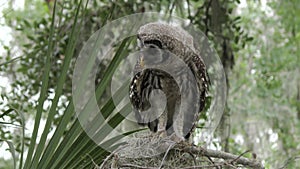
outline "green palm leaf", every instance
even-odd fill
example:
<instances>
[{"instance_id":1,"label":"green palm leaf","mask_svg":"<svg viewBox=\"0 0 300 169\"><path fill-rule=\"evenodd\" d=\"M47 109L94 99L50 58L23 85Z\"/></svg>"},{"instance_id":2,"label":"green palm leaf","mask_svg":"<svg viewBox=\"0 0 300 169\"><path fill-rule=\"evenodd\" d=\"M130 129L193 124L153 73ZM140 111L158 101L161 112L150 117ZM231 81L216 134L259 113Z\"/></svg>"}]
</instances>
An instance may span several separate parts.
<instances>
[{"instance_id":1,"label":"green palm leaf","mask_svg":"<svg viewBox=\"0 0 300 169\"><path fill-rule=\"evenodd\" d=\"M74 51L77 40L76 34L78 34L81 27L82 21L78 22L79 18L79 13L82 8L85 12L88 2L88 0L83 8L82 0L80 0L79 3L66 50L64 62L63 66L61 68L61 73L56 86L55 95L48 113L44 130L38 143L37 143L38 128L40 128L41 115L43 111L43 107L47 94L52 51L55 41L53 41L54 37L55 28L54 24L55 16L56 0L54 4L52 23L49 39L48 49L40 96L35 122L35 124L28 153L25 162L24 169L31 168L72 168L82 166L89 166L93 164L92 160L86 161L82 158L90 156L94 161L101 162L109 152L103 149L92 140L82 128L80 122L77 120L71 120L75 115L73 102L71 99L56 128L54 133L47 144L46 143L50 128L57 113L57 105L62 94L63 88ZM128 115L131 111L130 105L127 104L122 110L122 114L119 113L113 114L115 110L117 102L120 102L126 94L128 90L126 87L128 83L127 81L119 90L116 94L119 100L115 100L109 99L101 109L102 113L98 115L103 117L107 120L93 124L101 124L106 123L102 126L96 125L92 126L91 131L95 130L95 135L97 135L97 140L104 140L114 128L118 126L124 118L124 113ZM115 55L105 72L102 79L95 92L97 100L100 100L110 81L116 68L127 53L126 51L131 42L131 38L123 40L116 51ZM118 141L125 136L135 131L124 133L124 135L118 135L102 143L102 146L110 147L112 149L116 148L119 144L113 145ZM89 101L81 113L89 112ZM90 59L91 66L87 67L92 70L93 59ZM84 83L84 79L81 85L79 83L79 92ZM87 69L82 73L87 74L91 71ZM90 58L95 58L96 52L93 52L94 57ZM20 169L21 167L22 163L20 163Z\"/></svg>"}]
</instances>

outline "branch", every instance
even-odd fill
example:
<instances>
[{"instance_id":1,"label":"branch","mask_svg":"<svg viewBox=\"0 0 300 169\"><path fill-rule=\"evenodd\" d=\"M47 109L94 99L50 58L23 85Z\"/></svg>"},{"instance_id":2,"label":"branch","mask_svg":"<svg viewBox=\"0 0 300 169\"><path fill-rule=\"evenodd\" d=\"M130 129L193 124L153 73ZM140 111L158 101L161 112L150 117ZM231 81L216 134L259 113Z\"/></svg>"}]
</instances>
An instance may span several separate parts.
<instances>
[{"instance_id":1,"label":"branch","mask_svg":"<svg viewBox=\"0 0 300 169\"><path fill-rule=\"evenodd\" d=\"M213 158L218 158L226 160L233 160L229 163L233 163L242 164L240 165L251 167L255 169L264 169L264 168L260 162L258 160L245 158L245 157L234 155L226 152L214 150L208 149L205 148L192 146L193 147L186 148L185 151L188 151L194 153L198 153L204 156L212 157Z\"/></svg>"},{"instance_id":2,"label":"branch","mask_svg":"<svg viewBox=\"0 0 300 169\"><path fill-rule=\"evenodd\" d=\"M295 156L297 157L288 158L283 166L278 169L285 169L288 165L289 163L298 159L300 159L300 156Z\"/></svg>"}]
</instances>

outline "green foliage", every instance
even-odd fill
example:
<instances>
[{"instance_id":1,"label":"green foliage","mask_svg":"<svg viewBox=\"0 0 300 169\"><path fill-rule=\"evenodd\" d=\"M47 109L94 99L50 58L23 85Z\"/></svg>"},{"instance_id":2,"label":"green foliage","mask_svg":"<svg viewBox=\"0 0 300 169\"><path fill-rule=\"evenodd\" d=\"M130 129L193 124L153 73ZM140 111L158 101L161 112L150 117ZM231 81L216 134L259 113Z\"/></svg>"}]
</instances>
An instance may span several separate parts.
<instances>
[{"instance_id":1,"label":"green foliage","mask_svg":"<svg viewBox=\"0 0 300 169\"><path fill-rule=\"evenodd\" d=\"M155 1L135 2L130 0L112 1L107 0L101 1L57 1L49 3L37 1L26 1L25 8L9 12L5 17L6 24L13 28L14 39L9 46L4 46L6 53L0 57L0 75L10 77L12 90L6 92L1 90L0 135L1 140L14 144L16 158L8 162L0 160L0 167L9 168L18 162L19 168L92 168L94 162L99 165L108 152L95 144L83 130L79 122L74 116L74 108L72 98L72 77L75 61L82 47L91 35L108 22L123 16L139 12L155 11L170 15L178 15L204 32L212 42L220 56L226 71L230 85L227 109L232 118L230 123L231 133L228 143L230 151L240 155L248 149L257 154L259 158L264 160L267 168L277 168L285 165L289 168L298 168L299 164L296 157L299 157L300 97L299 57L300 49L300 7L296 0L275 2L271 1L262 9L262 1L247 1L247 6L243 8L239 7L239 1L209 0L168 1L164 0L159 3ZM113 127L117 127L124 117L119 114L111 114L115 109L115 103L108 96L107 86L116 67L120 61L133 47L131 39L126 39L115 47L115 56L101 65L101 71L97 73L97 88L95 92L99 102L103 103L102 112L108 123L103 127L95 126L100 128L97 133L100 139L104 140L109 131L104 128L108 124ZM35 125L32 132L25 134L25 121L34 119ZM124 136L118 135L102 144L111 145ZM41 121L45 121L45 128L39 139L37 130L42 126ZM122 98L126 95L127 89L121 88L117 98ZM221 145L219 141L214 141L215 148ZM201 119L207 119L208 114L202 114ZM28 149L25 162L22 156ZM129 113L129 105L122 109ZM85 107L83 111L89 111L89 107ZM217 134L215 140L220 139ZM203 121L198 125L203 126ZM9 150L13 152L11 145ZM15 129L10 128L15 125ZM52 131L53 136L49 136Z\"/></svg>"},{"instance_id":2,"label":"green foliage","mask_svg":"<svg viewBox=\"0 0 300 169\"><path fill-rule=\"evenodd\" d=\"M242 9L242 20L241 25L249 30L251 36L256 38L245 46L245 49L237 52L237 60L236 65L230 80L232 86L229 98L230 106L236 118L247 118L247 123L233 122L231 126L237 126L237 133L245 132L244 137L244 144L254 151L258 154L266 154L264 156L267 168L278 168L284 165L283 161L296 158L299 154L299 130L296 129L299 124L299 119L297 107L299 96L299 56L295 53L299 53L299 39L295 36L300 30L298 26L300 23L298 19L299 4L294 1L280 1L279 3L274 1L266 4L259 2L247 2L248 6ZM295 168L299 167L299 162L298 165L289 166L286 168ZM292 159L287 162L297 164ZM295 14L293 17L291 13Z\"/></svg>"}]
</instances>

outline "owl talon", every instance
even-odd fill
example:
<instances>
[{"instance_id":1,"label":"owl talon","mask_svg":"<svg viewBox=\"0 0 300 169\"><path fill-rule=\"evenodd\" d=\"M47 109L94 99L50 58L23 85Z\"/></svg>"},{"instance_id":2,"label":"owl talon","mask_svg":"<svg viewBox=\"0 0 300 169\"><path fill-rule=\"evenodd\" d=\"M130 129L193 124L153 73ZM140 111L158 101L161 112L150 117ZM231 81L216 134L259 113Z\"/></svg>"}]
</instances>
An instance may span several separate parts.
<instances>
[{"instance_id":1,"label":"owl talon","mask_svg":"<svg viewBox=\"0 0 300 169\"><path fill-rule=\"evenodd\" d=\"M164 130L160 131L157 132L157 133L160 139L161 138L166 138L167 136L167 132Z\"/></svg>"},{"instance_id":2,"label":"owl talon","mask_svg":"<svg viewBox=\"0 0 300 169\"><path fill-rule=\"evenodd\" d=\"M185 138L183 137L178 136L174 133L170 136L171 140L172 140L176 142L177 143L182 143L186 142Z\"/></svg>"}]
</instances>

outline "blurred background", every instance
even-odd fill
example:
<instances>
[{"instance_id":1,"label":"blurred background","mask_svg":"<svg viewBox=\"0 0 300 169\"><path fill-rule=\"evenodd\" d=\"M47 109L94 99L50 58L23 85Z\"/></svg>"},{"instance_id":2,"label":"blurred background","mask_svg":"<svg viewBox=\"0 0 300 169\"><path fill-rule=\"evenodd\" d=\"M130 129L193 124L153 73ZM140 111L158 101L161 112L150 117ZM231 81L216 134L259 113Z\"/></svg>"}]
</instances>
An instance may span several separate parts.
<instances>
[{"instance_id":1,"label":"blurred background","mask_svg":"<svg viewBox=\"0 0 300 169\"><path fill-rule=\"evenodd\" d=\"M37 139L40 139L55 95L55 91L64 61L70 38L70 32L78 21L82 24L77 33L80 34L74 46L74 51L59 100L55 108L56 112L46 136L46 143L50 139L60 123L70 101L72 88L72 72L75 61L83 45L92 34L99 29L107 22L130 14L146 12L157 12L167 15L175 15L184 19L204 32L218 53L225 70L228 86L226 107L222 118L213 140L213 148L237 154L250 150L252 154L246 154L249 158L253 156L262 161L266 168L300 168L300 3L296 0L190 0L182 1L176 0L148 1L136 0L94 0L87 3L82 3L78 0L71 1L65 0L57 2L54 26L51 26L53 16L54 0L0 0L0 7L0 118L0 168L13 168L15 162L20 160L20 154L27 153L31 142L41 90L43 74L46 68L50 36L55 40L51 53L51 62L46 97L42 109ZM67 131L76 119L72 116L65 130ZM77 10L80 5L83 9Z\"/></svg>"}]
</instances>

